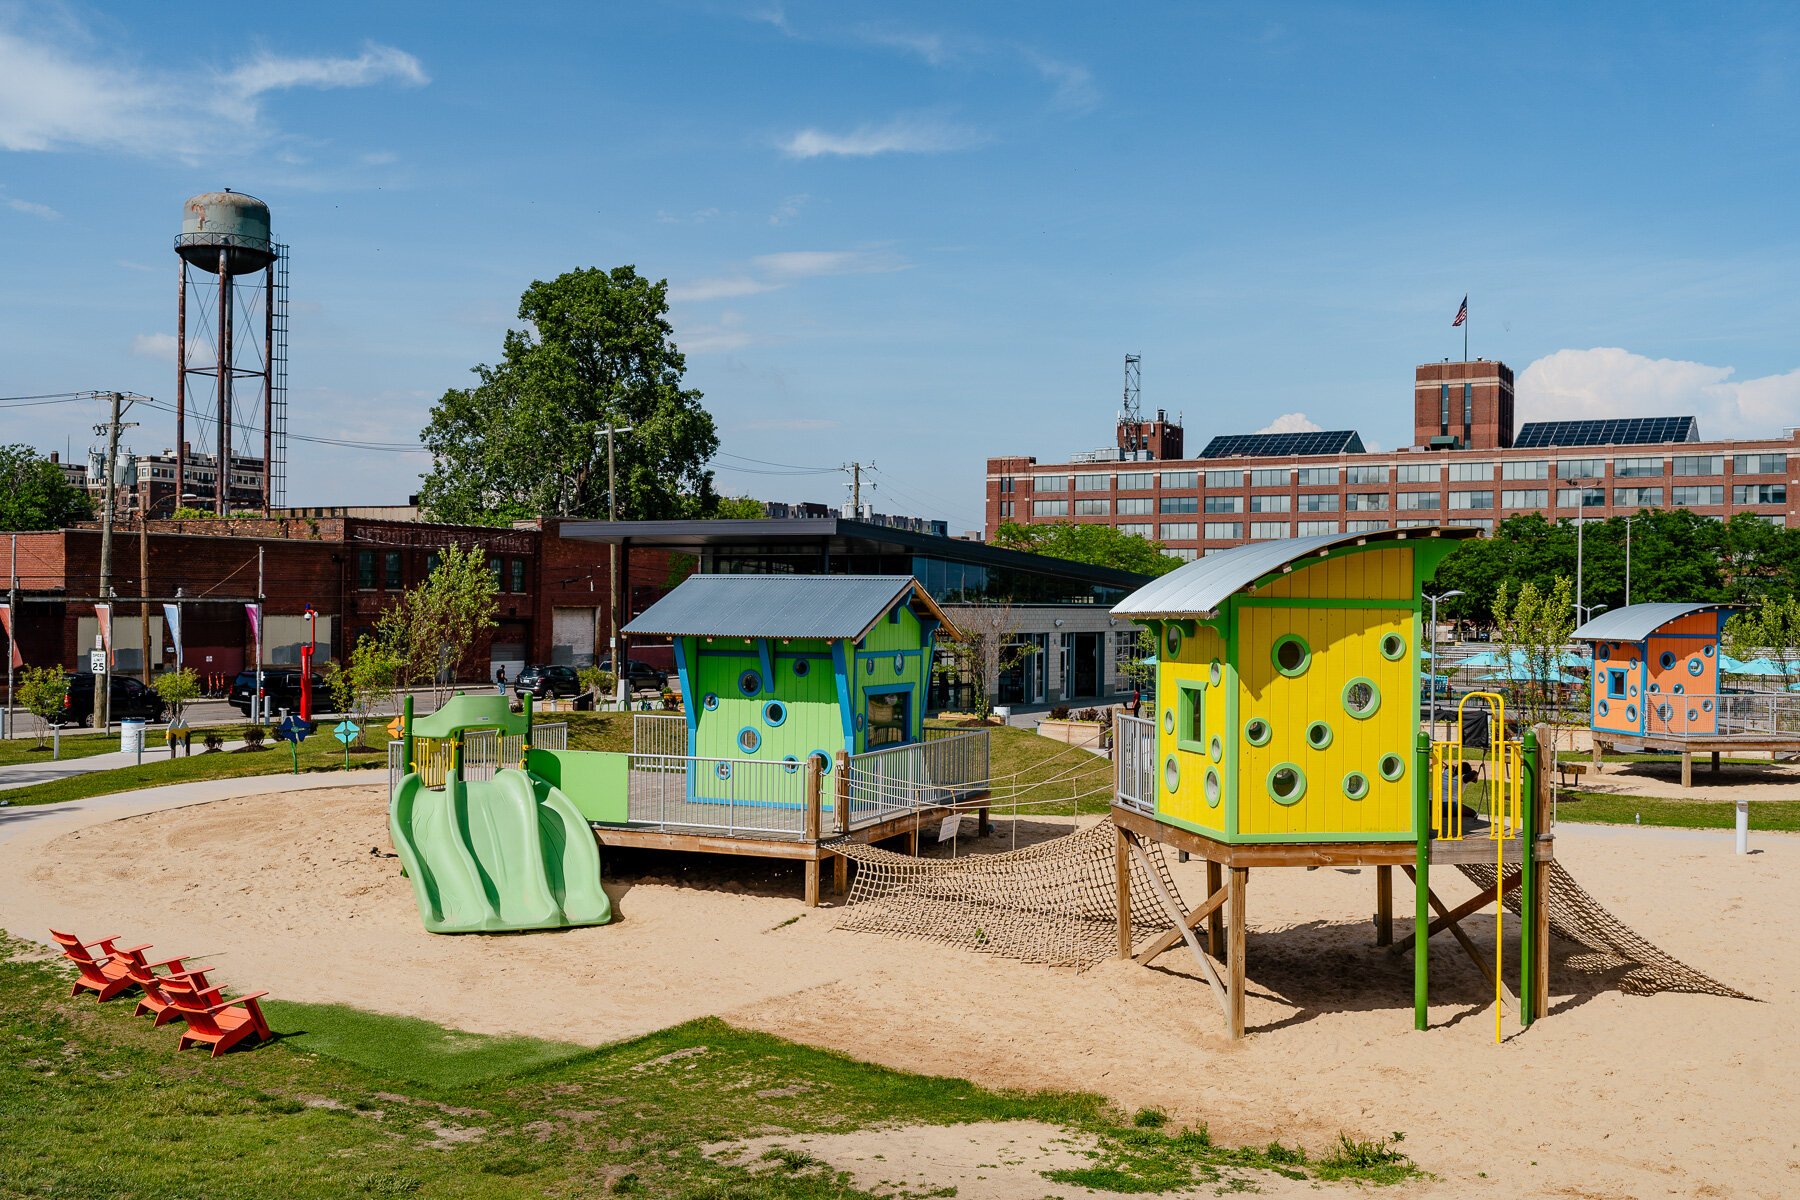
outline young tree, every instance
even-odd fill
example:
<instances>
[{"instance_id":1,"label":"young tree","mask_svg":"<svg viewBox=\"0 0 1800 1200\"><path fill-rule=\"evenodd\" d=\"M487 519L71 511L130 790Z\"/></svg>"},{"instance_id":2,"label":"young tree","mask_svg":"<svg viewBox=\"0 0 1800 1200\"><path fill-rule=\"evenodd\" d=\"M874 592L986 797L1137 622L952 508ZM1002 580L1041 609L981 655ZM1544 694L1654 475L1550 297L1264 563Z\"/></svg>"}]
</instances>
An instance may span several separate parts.
<instances>
[{"instance_id":1,"label":"young tree","mask_svg":"<svg viewBox=\"0 0 1800 1200\"><path fill-rule=\"evenodd\" d=\"M153 686L159 697L168 707L171 722L181 721L187 703L199 697L202 690L197 673L189 667L176 671L167 672L155 678Z\"/></svg>"},{"instance_id":2,"label":"young tree","mask_svg":"<svg viewBox=\"0 0 1800 1200\"><path fill-rule=\"evenodd\" d=\"M86 494L68 483L60 469L23 444L0 445L0 532L58 529L93 517L93 506Z\"/></svg>"},{"instance_id":3,"label":"young tree","mask_svg":"<svg viewBox=\"0 0 1800 1200\"><path fill-rule=\"evenodd\" d=\"M1163 544L1132 534L1126 534L1109 525L1060 522L1041 524L1024 524L1008 521L998 527L988 544L1151 576L1160 576L1183 565L1181 561L1163 553Z\"/></svg>"},{"instance_id":4,"label":"young tree","mask_svg":"<svg viewBox=\"0 0 1800 1200\"><path fill-rule=\"evenodd\" d=\"M713 510L709 515L715 519L762 520L768 519L768 509L764 502L750 497L721 496L717 498Z\"/></svg>"},{"instance_id":5,"label":"young tree","mask_svg":"<svg viewBox=\"0 0 1800 1200\"><path fill-rule=\"evenodd\" d=\"M615 436L618 514L622 519L705 515L713 507L712 473L705 467L719 445L712 417L700 405L701 393L681 386L685 365L667 318L667 284L642 278L631 265L607 271L589 267L530 285L522 297L517 315L528 327L507 332L499 364L476 366L477 386L445 392L420 438L435 459L421 489L421 505L438 521L491 523L544 515L602 517L608 513L607 426L632 428Z\"/></svg>"},{"instance_id":6,"label":"young tree","mask_svg":"<svg viewBox=\"0 0 1800 1200\"><path fill-rule=\"evenodd\" d=\"M1016 614L1010 604L997 603L970 606L959 611L955 619L962 637L941 644L949 660L948 669L942 673L969 685L974 714L985 721L993 710L992 687L1001 675L1019 666L1038 649L1035 645L1015 640L1018 628Z\"/></svg>"},{"instance_id":7,"label":"young tree","mask_svg":"<svg viewBox=\"0 0 1800 1200\"><path fill-rule=\"evenodd\" d=\"M19 679L17 689L19 703L29 712L40 719L42 728L47 728L51 720L62 711L68 691L68 680L61 665L55 667L25 668ZM38 744L40 748L46 743L41 729Z\"/></svg>"},{"instance_id":8,"label":"young tree","mask_svg":"<svg viewBox=\"0 0 1800 1200\"><path fill-rule=\"evenodd\" d=\"M482 631L497 626L499 583L480 549L450 546L442 553L438 565L424 581L404 593L381 617L377 627L379 649L392 661L397 677L414 683L428 679L441 692L463 676L469 652ZM364 665L375 671L375 650ZM352 670L358 663L353 652Z\"/></svg>"},{"instance_id":9,"label":"young tree","mask_svg":"<svg viewBox=\"0 0 1800 1200\"><path fill-rule=\"evenodd\" d=\"M1736 659L1745 660L1766 655L1780 666L1784 693L1791 692L1800 672L1800 598L1789 596L1782 599L1767 599L1755 607L1732 616L1726 622L1723 639L1726 652Z\"/></svg>"},{"instance_id":10,"label":"young tree","mask_svg":"<svg viewBox=\"0 0 1800 1200\"><path fill-rule=\"evenodd\" d=\"M1546 592L1529 580L1520 585L1515 596L1508 583L1501 583L1493 608L1503 675L1511 686L1507 689L1524 725L1553 720L1560 709L1561 680L1564 672L1562 657L1575 626L1571 580L1563 576Z\"/></svg>"}]
</instances>

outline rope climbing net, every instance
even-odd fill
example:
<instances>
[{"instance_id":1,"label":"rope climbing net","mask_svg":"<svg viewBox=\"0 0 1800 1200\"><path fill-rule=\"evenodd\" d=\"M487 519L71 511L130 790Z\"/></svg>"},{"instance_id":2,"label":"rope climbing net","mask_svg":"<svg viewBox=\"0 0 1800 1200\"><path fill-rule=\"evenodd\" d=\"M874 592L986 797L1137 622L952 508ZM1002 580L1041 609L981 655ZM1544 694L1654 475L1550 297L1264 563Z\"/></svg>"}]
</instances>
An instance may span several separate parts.
<instances>
[{"instance_id":1,"label":"rope climbing net","mask_svg":"<svg viewBox=\"0 0 1800 1200\"><path fill-rule=\"evenodd\" d=\"M830 848L858 864L840 928L941 942L1025 962L1085 969L1118 953L1114 828L1104 821L1070 834L1016 850L948 859L915 858L864 845L834 844ZM1172 927L1140 862L1132 858L1131 919L1134 943ZM1148 855L1169 894L1179 897L1159 847L1150 846Z\"/></svg>"},{"instance_id":2,"label":"rope climbing net","mask_svg":"<svg viewBox=\"0 0 1800 1200\"><path fill-rule=\"evenodd\" d=\"M1566 958L1564 965L1575 970L1600 974L1628 967L1616 981L1621 990L1631 994L1646 995L1664 991L1691 992L1743 999L1753 998L1703 973L1655 946L1626 925L1575 882L1560 864L1551 860L1542 865L1549 925L1553 934L1582 947L1585 952ZM1484 865L1460 865L1461 872L1480 888L1493 888L1496 877L1496 867ZM1516 887L1505 895L1506 906L1513 914L1522 914L1521 895ZM1509 879L1517 874L1516 868L1507 872Z\"/></svg>"}]
</instances>

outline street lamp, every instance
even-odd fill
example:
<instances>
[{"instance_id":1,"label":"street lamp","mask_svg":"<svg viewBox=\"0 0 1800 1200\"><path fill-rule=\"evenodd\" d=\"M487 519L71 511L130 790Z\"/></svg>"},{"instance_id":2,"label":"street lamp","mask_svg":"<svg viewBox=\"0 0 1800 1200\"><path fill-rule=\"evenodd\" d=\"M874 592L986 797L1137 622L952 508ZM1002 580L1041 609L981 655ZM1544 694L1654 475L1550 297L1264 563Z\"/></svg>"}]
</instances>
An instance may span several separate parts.
<instances>
[{"instance_id":1,"label":"street lamp","mask_svg":"<svg viewBox=\"0 0 1800 1200\"><path fill-rule=\"evenodd\" d=\"M1575 607L1578 617L1583 610L1583 570L1584 566L1583 537L1585 522L1584 518L1586 485L1591 482L1603 487L1605 480L1569 479L1577 494L1576 505L1576 519L1578 543L1578 553Z\"/></svg>"},{"instance_id":2,"label":"street lamp","mask_svg":"<svg viewBox=\"0 0 1800 1200\"><path fill-rule=\"evenodd\" d=\"M1437 664L1436 659L1438 622L1437 617L1437 606L1439 601L1464 595L1463 590L1452 590L1436 595L1427 597L1431 605L1430 649L1431 659L1428 710L1432 734L1435 738L1436 710L1436 688Z\"/></svg>"}]
</instances>

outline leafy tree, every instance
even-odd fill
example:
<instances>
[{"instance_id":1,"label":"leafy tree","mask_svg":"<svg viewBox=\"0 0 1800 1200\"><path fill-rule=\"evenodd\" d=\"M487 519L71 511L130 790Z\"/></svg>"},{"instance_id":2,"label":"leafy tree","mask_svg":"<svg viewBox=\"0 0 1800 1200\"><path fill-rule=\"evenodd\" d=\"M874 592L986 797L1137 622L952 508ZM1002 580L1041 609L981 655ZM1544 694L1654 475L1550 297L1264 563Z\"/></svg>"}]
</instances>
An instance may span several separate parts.
<instances>
[{"instance_id":1,"label":"leafy tree","mask_svg":"<svg viewBox=\"0 0 1800 1200\"><path fill-rule=\"evenodd\" d=\"M26 710L39 718L41 723L38 745L42 747L45 743L42 729L47 728L50 720L62 711L68 691L67 675L59 664L55 667L25 668L18 681L18 701Z\"/></svg>"},{"instance_id":2,"label":"leafy tree","mask_svg":"<svg viewBox=\"0 0 1800 1200\"><path fill-rule=\"evenodd\" d=\"M1004 602L971 606L958 612L957 623L962 637L940 644L949 661L943 668L934 668L941 675L960 681L969 687L974 714L984 721L993 711L992 688L1001 675L1019 666L1038 649L1033 644L1017 642L1018 621L1013 606Z\"/></svg>"},{"instance_id":3,"label":"leafy tree","mask_svg":"<svg viewBox=\"0 0 1800 1200\"><path fill-rule=\"evenodd\" d=\"M1726 652L1741 660L1768 655L1781 667L1784 692L1791 689L1800 670L1800 599L1789 596L1781 599L1766 599L1755 607L1732 616L1726 622L1723 639Z\"/></svg>"},{"instance_id":4,"label":"leafy tree","mask_svg":"<svg viewBox=\"0 0 1800 1200\"><path fill-rule=\"evenodd\" d=\"M1542 590L1529 579L1514 589L1506 582L1501 584L1492 608L1508 693L1526 725L1552 720L1560 708L1562 657L1575 626L1572 581L1566 576L1557 579L1549 590Z\"/></svg>"},{"instance_id":5,"label":"leafy tree","mask_svg":"<svg viewBox=\"0 0 1800 1200\"><path fill-rule=\"evenodd\" d=\"M698 391L681 387L685 364L667 317L667 281L650 282L628 265L607 271L588 267L532 284L522 296L518 314L528 327L507 332L499 364L475 366L476 387L448 390L434 407L422 439L435 461L421 488L421 506L439 521L495 524L538 515L600 517L608 512L606 427L631 426L632 432L616 435L617 508L620 518L702 516L713 508L712 474L705 466L717 449L718 437Z\"/></svg>"},{"instance_id":6,"label":"leafy tree","mask_svg":"<svg viewBox=\"0 0 1800 1200\"><path fill-rule=\"evenodd\" d=\"M59 529L93 517L93 505L85 493L67 482L59 468L23 444L0 445L0 532Z\"/></svg>"},{"instance_id":7,"label":"leafy tree","mask_svg":"<svg viewBox=\"0 0 1800 1200\"><path fill-rule=\"evenodd\" d=\"M182 717L186 704L200 696L202 690L197 673L188 667L180 670L167 672L154 678L153 686L159 697L169 707L171 722L179 721Z\"/></svg>"},{"instance_id":8,"label":"leafy tree","mask_svg":"<svg viewBox=\"0 0 1800 1200\"><path fill-rule=\"evenodd\" d=\"M768 519L768 511L764 502L750 497L730 497L722 496L717 499L711 516L717 519Z\"/></svg>"},{"instance_id":9,"label":"leafy tree","mask_svg":"<svg viewBox=\"0 0 1800 1200\"><path fill-rule=\"evenodd\" d=\"M346 662L332 661L326 664L322 675L336 711L350 716L359 727L358 745L365 744L366 730L374 718L377 705L385 698L391 698L399 687L403 664L399 655L380 639L365 634L359 637Z\"/></svg>"},{"instance_id":10,"label":"leafy tree","mask_svg":"<svg viewBox=\"0 0 1800 1200\"><path fill-rule=\"evenodd\" d=\"M469 652L482 630L496 627L498 582L479 548L446 547L437 566L425 580L402 594L377 622L377 649L371 649L362 665L370 671L385 670L390 663L396 677L415 682L428 679L441 689L462 677ZM352 673L358 670L356 652L352 654Z\"/></svg>"},{"instance_id":11,"label":"leafy tree","mask_svg":"<svg viewBox=\"0 0 1800 1200\"><path fill-rule=\"evenodd\" d=\"M990 540L991 545L1152 576L1160 576L1184 564L1165 554L1160 543L1104 525L1061 522L1042 524L1025 524L1009 521L1001 523Z\"/></svg>"}]
</instances>

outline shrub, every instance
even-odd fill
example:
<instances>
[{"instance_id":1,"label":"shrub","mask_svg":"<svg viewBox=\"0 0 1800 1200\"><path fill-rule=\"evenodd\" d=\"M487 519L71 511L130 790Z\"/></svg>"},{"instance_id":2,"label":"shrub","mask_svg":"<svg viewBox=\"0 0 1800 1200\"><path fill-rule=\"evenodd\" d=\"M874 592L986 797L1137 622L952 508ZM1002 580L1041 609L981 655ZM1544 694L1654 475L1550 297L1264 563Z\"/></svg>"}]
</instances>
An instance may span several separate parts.
<instances>
[{"instance_id":1,"label":"shrub","mask_svg":"<svg viewBox=\"0 0 1800 1200\"><path fill-rule=\"evenodd\" d=\"M1071 710L1069 706L1065 705L1053 706L1049 713L1049 720L1064 721L1069 720L1071 716Z\"/></svg>"},{"instance_id":2,"label":"shrub","mask_svg":"<svg viewBox=\"0 0 1800 1200\"><path fill-rule=\"evenodd\" d=\"M247 748L252 750L265 748L266 732L260 725L253 724L246 727L243 733L243 739Z\"/></svg>"},{"instance_id":3,"label":"shrub","mask_svg":"<svg viewBox=\"0 0 1800 1200\"><path fill-rule=\"evenodd\" d=\"M197 698L202 693L197 673L189 667L176 671L167 672L155 678L153 686L160 699L167 705L172 719L181 719L187 703Z\"/></svg>"},{"instance_id":4,"label":"shrub","mask_svg":"<svg viewBox=\"0 0 1800 1200\"><path fill-rule=\"evenodd\" d=\"M203 738L203 743L206 753L216 753L222 751L223 739L217 732L207 732Z\"/></svg>"},{"instance_id":5,"label":"shrub","mask_svg":"<svg viewBox=\"0 0 1800 1200\"><path fill-rule=\"evenodd\" d=\"M1078 719L1085 722L1097 722L1100 718L1100 710L1093 707L1081 709L1078 715Z\"/></svg>"},{"instance_id":6,"label":"shrub","mask_svg":"<svg viewBox=\"0 0 1800 1200\"><path fill-rule=\"evenodd\" d=\"M68 692L67 678L62 668L58 667L26 668L18 682L18 701L27 710L47 724L50 718L61 712ZM40 733L39 746L45 742Z\"/></svg>"}]
</instances>

